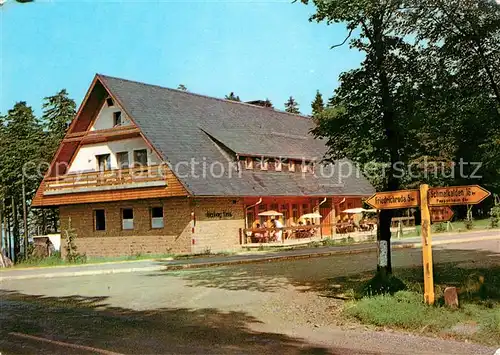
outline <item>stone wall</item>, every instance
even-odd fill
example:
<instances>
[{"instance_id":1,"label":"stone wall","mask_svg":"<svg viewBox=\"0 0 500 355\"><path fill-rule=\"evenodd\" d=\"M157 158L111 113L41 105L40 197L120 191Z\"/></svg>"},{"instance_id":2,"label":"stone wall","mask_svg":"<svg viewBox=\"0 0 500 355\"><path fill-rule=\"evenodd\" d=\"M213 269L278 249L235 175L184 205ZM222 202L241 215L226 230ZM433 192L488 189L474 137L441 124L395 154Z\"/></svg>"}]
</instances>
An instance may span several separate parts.
<instances>
[{"instance_id":1,"label":"stone wall","mask_svg":"<svg viewBox=\"0 0 500 355\"><path fill-rule=\"evenodd\" d=\"M117 256L143 254L190 253L218 252L240 249L239 229L244 227L244 208L242 199L224 198L196 198L173 197L162 199L151 199L102 203L60 206L61 230L64 239L71 219L71 227L75 229L77 234L76 243L79 252L91 257L100 256ZM151 226L151 207L163 206L164 214L164 228L154 230ZM122 212L123 208L132 208L134 216L134 228L130 230L122 230ZM102 231L95 230L94 211L101 208L105 211L106 229ZM191 212L195 213L196 218L195 233L192 233ZM64 255L65 242L63 239L61 249Z\"/></svg>"},{"instance_id":2,"label":"stone wall","mask_svg":"<svg viewBox=\"0 0 500 355\"><path fill-rule=\"evenodd\" d=\"M244 207L242 199L232 198L200 198L193 201L196 218L195 232L193 236L194 242L192 249L193 253L229 251L239 249L240 245L239 229L244 227Z\"/></svg>"},{"instance_id":3,"label":"stone wall","mask_svg":"<svg viewBox=\"0 0 500 355\"><path fill-rule=\"evenodd\" d=\"M114 256L144 254L187 253L191 252L190 203L189 198L168 198L166 199L154 199L88 204L69 205L60 207L61 235L64 239L71 219L71 227L75 229L77 234L76 242L79 253L85 253L89 256ZM164 228L156 229L151 228L151 208L163 206L164 214ZM132 208L134 212L134 228L130 230L122 230L122 208ZM95 230L94 211L98 209L105 209L106 229L102 231ZM65 241L63 239L61 248L64 254Z\"/></svg>"}]
</instances>

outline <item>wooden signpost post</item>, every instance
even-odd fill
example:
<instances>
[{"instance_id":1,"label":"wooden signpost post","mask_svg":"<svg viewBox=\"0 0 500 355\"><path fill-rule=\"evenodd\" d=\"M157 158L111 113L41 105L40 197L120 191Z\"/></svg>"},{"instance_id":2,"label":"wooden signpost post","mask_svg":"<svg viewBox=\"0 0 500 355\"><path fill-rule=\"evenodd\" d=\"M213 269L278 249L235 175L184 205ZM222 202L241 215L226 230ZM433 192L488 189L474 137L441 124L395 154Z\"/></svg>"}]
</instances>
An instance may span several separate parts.
<instances>
[{"instance_id":1,"label":"wooden signpost post","mask_svg":"<svg viewBox=\"0 0 500 355\"><path fill-rule=\"evenodd\" d=\"M465 204L478 204L490 195L490 192L477 185L435 188L431 188L426 184L420 185L420 190L406 190L376 193L364 202L376 209L394 209L415 207L420 206L421 214L422 249L424 278L424 299L427 304L433 304L435 300L433 277L432 246L431 225L431 207L438 206L460 205ZM453 211L448 207L442 209L445 220L450 220L453 215Z\"/></svg>"}]
</instances>

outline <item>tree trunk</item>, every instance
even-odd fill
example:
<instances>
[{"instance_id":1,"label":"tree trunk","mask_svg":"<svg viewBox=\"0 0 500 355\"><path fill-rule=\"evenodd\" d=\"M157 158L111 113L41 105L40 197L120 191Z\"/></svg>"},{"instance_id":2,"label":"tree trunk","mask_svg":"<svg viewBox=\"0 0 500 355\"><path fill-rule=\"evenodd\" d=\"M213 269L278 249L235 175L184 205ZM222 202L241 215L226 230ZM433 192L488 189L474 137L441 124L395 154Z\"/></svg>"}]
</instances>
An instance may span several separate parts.
<instances>
[{"instance_id":1,"label":"tree trunk","mask_svg":"<svg viewBox=\"0 0 500 355\"><path fill-rule=\"evenodd\" d=\"M400 159L399 149L400 143L399 135L395 120L395 116L393 98L391 94L390 85L386 65L386 49L385 45L382 25L383 21L383 14L373 20L373 40L375 63L380 85L382 106L382 121L386 138L388 151L390 156L390 165L387 171L388 178L386 191L396 191L399 187L399 180L395 176L394 166ZM379 215L379 220L377 234L379 256L378 271L387 274L392 274L391 251L390 243L391 237L391 223L393 214L393 210L382 210Z\"/></svg>"},{"instance_id":2,"label":"tree trunk","mask_svg":"<svg viewBox=\"0 0 500 355\"><path fill-rule=\"evenodd\" d=\"M14 243L14 254L16 262L19 259L20 255L20 239L19 224L17 212L17 208L15 202L14 197L11 197L12 219L12 224L13 222L12 228Z\"/></svg>"},{"instance_id":3,"label":"tree trunk","mask_svg":"<svg viewBox=\"0 0 500 355\"><path fill-rule=\"evenodd\" d=\"M392 274L391 247L391 233L390 229L393 212L392 210L383 210L379 213L377 235L378 259L377 268L377 272L387 275Z\"/></svg>"}]
</instances>

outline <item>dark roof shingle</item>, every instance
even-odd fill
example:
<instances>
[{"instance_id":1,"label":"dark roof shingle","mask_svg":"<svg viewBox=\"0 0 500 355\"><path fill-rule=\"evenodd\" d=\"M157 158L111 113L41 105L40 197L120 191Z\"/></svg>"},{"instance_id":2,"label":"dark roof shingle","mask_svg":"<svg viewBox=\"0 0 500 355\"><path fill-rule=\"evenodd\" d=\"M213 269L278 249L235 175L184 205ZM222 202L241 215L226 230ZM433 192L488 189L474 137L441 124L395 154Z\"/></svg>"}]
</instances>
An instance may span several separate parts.
<instances>
[{"instance_id":1,"label":"dark roof shingle","mask_svg":"<svg viewBox=\"0 0 500 355\"><path fill-rule=\"evenodd\" d=\"M331 177L297 173L256 171L244 170L240 172L235 170L234 158L225 153L224 147L236 154L314 160L320 161L327 149L322 141L314 139L309 132L315 123L305 117L248 104L214 98L186 92L102 75L97 76L121 103L124 108L165 161L171 164L178 177L193 195L204 196L298 196L309 195L314 196L335 195L364 196L372 194L374 190L367 180L354 169L353 174L343 179L342 184L338 184L338 173ZM184 164L191 164L193 159L198 162L193 171ZM336 163L334 170L340 170ZM224 173L220 170L224 165Z\"/></svg>"}]
</instances>

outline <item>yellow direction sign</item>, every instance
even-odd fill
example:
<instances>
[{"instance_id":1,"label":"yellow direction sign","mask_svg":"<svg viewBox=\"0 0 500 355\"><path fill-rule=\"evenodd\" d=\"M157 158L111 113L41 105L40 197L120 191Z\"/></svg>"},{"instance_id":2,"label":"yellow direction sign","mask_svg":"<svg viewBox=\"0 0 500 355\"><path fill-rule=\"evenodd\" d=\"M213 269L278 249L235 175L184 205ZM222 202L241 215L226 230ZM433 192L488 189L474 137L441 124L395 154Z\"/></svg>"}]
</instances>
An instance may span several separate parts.
<instances>
[{"instance_id":1,"label":"yellow direction sign","mask_svg":"<svg viewBox=\"0 0 500 355\"><path fill-rule=\"evenodd\" d=\"M419 190L398 190L400 191L384 192L376 193L364 202L376 209L395 209L415 207L419 206Z\"/></svg>"},{"instance_id":2,"label":"yellow direction sign","mask_svg":"<svg viewBox=\"0 0 500 355\"><path fill-rule=\"evenodd\" d=\"M431 206L463 205L472 204L478 204L490 195L490 192L477 185L472 185L468 186L459 186L451 187L433 188L429 188L428 197L428 204Z\"/></svg>"}]
</instances>

